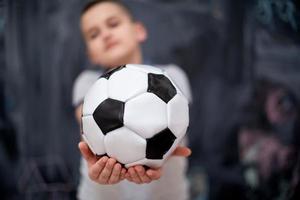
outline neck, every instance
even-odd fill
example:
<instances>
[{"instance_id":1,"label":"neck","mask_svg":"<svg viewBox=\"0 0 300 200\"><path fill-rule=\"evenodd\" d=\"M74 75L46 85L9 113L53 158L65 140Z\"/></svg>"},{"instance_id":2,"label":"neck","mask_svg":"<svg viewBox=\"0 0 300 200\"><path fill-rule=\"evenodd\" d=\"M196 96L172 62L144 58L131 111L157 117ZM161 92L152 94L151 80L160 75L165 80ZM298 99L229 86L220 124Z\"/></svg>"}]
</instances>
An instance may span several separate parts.
<instances>
[{"instance_id":1,"label":"neck","mask_svg":"<svg viewBox=\"0 0 300 200\"><path fill-rule=\"evenodd\" d=\"M138 50L131 56L126 63L137 64L142 64L142 54L140 49L136 49Z\"/></svg>"},{"instance_id":2,"label":"neck","mask_svg":"<svg viewBox=\"0 0 300 200\"><path fill-rule=\"evenodd\" d=\"M129 56L126 56L122 59L118 59L118 62L115 62L111 65L104 65L108 68L112 68L118 66L120 66L126 64L142 64L143 61L141 49L140 51L139 47L136 51Z\"/></svg>"}]
</instances>

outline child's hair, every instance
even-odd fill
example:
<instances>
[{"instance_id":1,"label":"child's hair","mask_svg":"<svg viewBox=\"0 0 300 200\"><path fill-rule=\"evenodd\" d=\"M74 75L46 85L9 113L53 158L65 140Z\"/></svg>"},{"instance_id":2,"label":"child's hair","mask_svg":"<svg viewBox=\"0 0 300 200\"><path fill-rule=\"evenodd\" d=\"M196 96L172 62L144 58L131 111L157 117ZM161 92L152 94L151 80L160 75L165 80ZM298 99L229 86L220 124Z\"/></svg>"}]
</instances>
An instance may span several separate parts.
<instances>
[{"instance_id":1,"label":"child's hair","mask_svg":"<svg viewBox=\"0 0 300 200\"><path fill-rule=\"evenodd\" d=\"M131 10L125 3L119 0L91 0L93 1L89 1L83 8L81 12L81 16L91 8L96 5L98 4L107 2L116 4L122 8L128 15L133 21L134 19L133 12Z\"/></svg>"}]
</instances>

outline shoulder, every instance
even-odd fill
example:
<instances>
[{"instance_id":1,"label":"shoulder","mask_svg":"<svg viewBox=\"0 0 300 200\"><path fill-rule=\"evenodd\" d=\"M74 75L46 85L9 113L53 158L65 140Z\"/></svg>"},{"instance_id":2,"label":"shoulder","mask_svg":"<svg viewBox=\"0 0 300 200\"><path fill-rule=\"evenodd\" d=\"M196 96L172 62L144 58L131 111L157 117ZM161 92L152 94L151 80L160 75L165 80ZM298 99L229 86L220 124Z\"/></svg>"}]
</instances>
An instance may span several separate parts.
<instances>
[{"instance_id":1,"label":"shoulder","mask_svg":"<svg viewBox=\"0 0 300 200\"><path fill-rule=\"evenodd\" d=\"M166 65L155 65L158 66L160 68L165 70L165 71L169 73L169 72L173 73L172 72L180 74L185 74L185 73L178 65L174 64L168 64Z\"/></svg>"},{"instance_id":2,"label":"shoulder","mask_svg":"<svg viewBox=\"0 0 300 200\"><path fill-rule=\"evenodd\" d=\"M183 69L178 66L174 64L170 64L166 65L155 65L158 67L164 70L171 78L190 102L191 102L192 98L191 90L189 81L188 77Z\"/></svg>"},{"instance_id":3,"label":"shoulder","mask_svg":"<svg viewBox=\"0 0 300 200\"><path fill-rule=\"evenodd\" d=\"M102 71L100 70L84 70L84 71L80 73L76 79L75 79L73 87L73 92L72 103L75 107L79 105L82 101L87 91L92 85L99 77L102 73Z\"/></svg>"}]
</instances>

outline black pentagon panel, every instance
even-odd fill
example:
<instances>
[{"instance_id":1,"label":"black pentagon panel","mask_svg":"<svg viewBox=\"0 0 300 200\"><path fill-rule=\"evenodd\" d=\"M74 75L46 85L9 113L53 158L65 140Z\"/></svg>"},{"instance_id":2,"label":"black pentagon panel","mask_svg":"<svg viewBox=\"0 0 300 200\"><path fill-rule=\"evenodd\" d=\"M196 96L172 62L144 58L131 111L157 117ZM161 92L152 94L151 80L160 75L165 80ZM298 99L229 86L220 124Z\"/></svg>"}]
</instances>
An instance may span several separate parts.
<instances>
[{"instance_id":1,"label":"black pentagon panel","mask_svg":"<svg viewBox=\"0 0 300 200\"><path fill-rule=\"evenodd\" d=\"M99 155L100 154L96 154L97 159L101 159L100 158L105 156L109 157L107 153L106 153Z\"/></svg>"},{"instance_id":2,"label":"black pentagon panel","mask_svg":"<svg viewBox=\"0 0 300 200\"><path fill-rule=\"evenodd\" d=\"M165 76L161 74L157 74L149 73L148 76L148 89L147 91L155 94L156 95L166 103L167 103L177 94L176 89L169 79Z\"/></svg>"},{"instance_id":3,"label":"black pentagon panel","mask_svg":"<svg viewBox=\"0 0 300 200\"><path fill-rule=\"evenodd\" d=\"M99 127L105 136L107 132L109 132L115 129L119 128L123 126L123 121L124 109L125 103L117 100L108 98L109 99L104 100L95 110L93 114L93 117Z\"/></svg>"},{"instance_id":4,"label":"black pentagon panel","mask_svg":"<svg viewBox=\"0 0 300 200\"><path fill-rule=\"evenodd\" d=\"M117 71L118 71L126 67L126 65L121 65L123 66L116 67L106 72L99 77L100 78L104 78L109 79L111 75Z\"/></svg>"},{"instance_id":5,"label":"black pentagon panel","mask_svg":"<svg viewBox=\"0 0 300 200\"><path fill-rule=\"evenodd\" d=\"M158 133L151 138L146 139L147 143L146 150L146 158L149 159L162 159L164 154L170 149L174 142L176 138L176 137L168 128Z\"/></svg>"},{"instance_id":6,"label":"black pentagon panel","mask_svg":"<svg viewBox=\"0 0 300 200\"><path fill-rule=\"evenodd\" d=\"M106 153L101 155L96 154L97 159L99 159L105 156L109 157L107 158L112 158ZM125 168L125 164L124 164L119 161L117 162L122 166L120 167Z\"/></svg>"}]
</instances>

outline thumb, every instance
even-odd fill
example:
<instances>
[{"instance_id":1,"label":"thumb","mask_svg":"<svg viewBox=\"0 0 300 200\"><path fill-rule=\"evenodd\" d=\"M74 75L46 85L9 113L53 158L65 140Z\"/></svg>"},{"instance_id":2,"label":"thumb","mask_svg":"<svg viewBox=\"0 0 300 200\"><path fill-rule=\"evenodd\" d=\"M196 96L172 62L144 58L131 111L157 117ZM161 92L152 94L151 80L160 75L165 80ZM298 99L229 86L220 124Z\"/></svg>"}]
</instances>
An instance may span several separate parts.
<instances>
[{"instance_id":1,"label":"thumb","mask_svg":"<svg viewBox=\"0 0 300 200\"><path fill-rule=\"evenodd\" d=\"M190 156L192 152L190 148L183 146L178 146L174 151L172 154L174 156L179 156L186 157Z\"/></svg>"},{"instance_id":2,"label":"thumb","mask_svg":"<svg viewBox=\"0 0 300 200\"><path fill-rule=\"evenodd\" d=\"M82 155L89 165L94 164L97 160L97 158L93 153L88 146L86 142L80 141L82 142L79 142L78 146Z\"/></svg>"}]
</instances>

